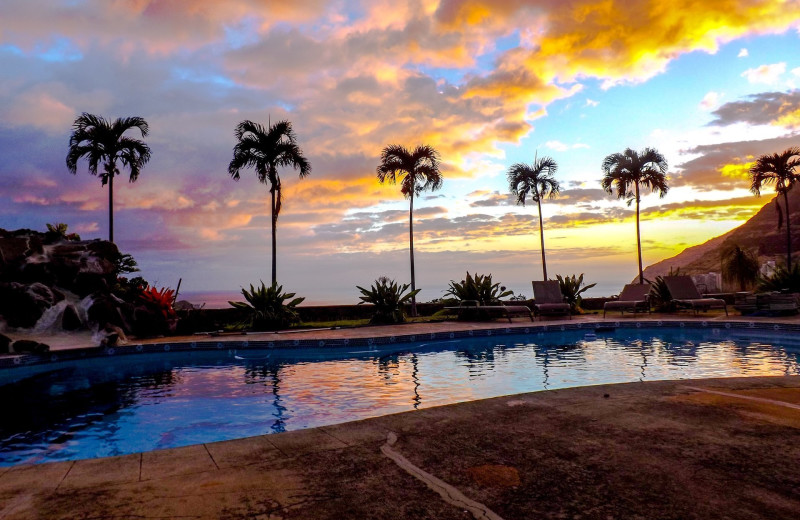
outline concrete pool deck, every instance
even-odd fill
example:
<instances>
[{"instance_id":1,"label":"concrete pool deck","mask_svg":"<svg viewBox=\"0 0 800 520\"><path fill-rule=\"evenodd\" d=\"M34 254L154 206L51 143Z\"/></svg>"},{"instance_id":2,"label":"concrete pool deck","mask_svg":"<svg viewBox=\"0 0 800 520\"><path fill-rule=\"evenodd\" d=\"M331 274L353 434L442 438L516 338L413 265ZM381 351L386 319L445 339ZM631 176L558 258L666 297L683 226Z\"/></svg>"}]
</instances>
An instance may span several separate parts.
<instances>
[{"instance_id":1,"label":"concrete pool deck","mask_svg":"<svg viewBox=\"0 0 800 520\"><path fill-rule=\"evenodd\" d=\"M644 518L798 518L800 501L800 376L787 376L634 383L535 392L414 411L326 427L108 458L0 468L0 519L194 518L198 519L439 518ZM450 322L400 326L401 330L340 329L344 333L405 334L488 326ZM797 318L762 320L772 323L799 323ZM319 334L331 339L333 330L296 333ZM706 320L725 319L724 315L700 317ZM487 325L506 328L507 322Z\"/></svg>"}]
</instances>

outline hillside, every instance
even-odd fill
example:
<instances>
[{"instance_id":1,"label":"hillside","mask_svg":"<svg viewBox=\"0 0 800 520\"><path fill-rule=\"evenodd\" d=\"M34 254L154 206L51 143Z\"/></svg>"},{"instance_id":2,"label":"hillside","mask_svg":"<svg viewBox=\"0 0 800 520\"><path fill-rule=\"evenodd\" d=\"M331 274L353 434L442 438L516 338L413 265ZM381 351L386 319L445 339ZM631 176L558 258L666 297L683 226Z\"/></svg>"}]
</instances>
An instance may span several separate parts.
<instances>
[{"instance_id":1,"label":"hillside","mask_svg":"<svg viewBox=\"0 0 800 520\"><path fill-rule=\"evenodd\" d=\"M761 263L773 260L781 266L784 262L786 248L785 227L778 229L778 218L774 196L757 214L740 226L724 234L699 245L687 248L676 256L663 260L647 267L644 271L644 276L652 281L656 276L667 274L671 268L680 268L682 274L703 274L711 272L720 272L720 253L728 247L738 245L743 248L756 251ZM791 220L793 261L797 261L800 256L800 191L796 188L789 193L790 216ZM781 209L784 204L781 199Z\"/></svg>"}]
</instances>

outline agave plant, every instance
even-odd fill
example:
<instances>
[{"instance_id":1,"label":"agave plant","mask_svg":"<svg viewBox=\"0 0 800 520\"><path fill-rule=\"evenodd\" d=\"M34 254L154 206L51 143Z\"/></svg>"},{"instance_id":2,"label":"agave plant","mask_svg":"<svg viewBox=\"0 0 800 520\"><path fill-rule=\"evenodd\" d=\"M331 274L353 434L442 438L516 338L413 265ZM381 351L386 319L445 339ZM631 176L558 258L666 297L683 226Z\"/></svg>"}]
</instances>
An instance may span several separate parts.
<instances>
[{"instance_id":1,"label":"agave plant","mask_svg":"<svg viewBox=\"0 0 800 520\"><path fill-rule=\"evenodd\" d=\"M766 292L776 291L793 293L800 292L800 263L795 263L790 270L783 266L778 266L773 274L769 277L761 280L758 286L758 290Z\"/></svg>"},{"instance_id":2,"label":"agave plant","mask_svg":"<svg viewBox=\"0 0 800 520\"><path fill-rule=\"evenodd\" d=\"M445 294L451 296L461 302L466 301L476 301L480 305L488 305L498 301L503 298L513 295L513 291L508 290L503 286L498 283L492 283L492 274L482 275L476 274L473 276L467 271L465 279L459 282L451 280L450 285Z\"/></svg>"},{"instance_id":3,"label":"agave plant","mask_svg":"<svg viewBox=\"0 0 800 520\"><path fill-rule=\"evenodd\" d=\"M650 300L654 308L658 312L673 312L677 309L669 290L664 281L664 276L658 275L653 282L647 281L651 283L650 296ZM678 276L680 273L680 268L674 269L671 267L667 276Z\"/></svg>"},{"instance_id":4,"label":"agave plant","mask_svg":"<svg viewBox=\"0 0 800 520\"><path fill-rule=\"evenodd\" d=\"M371 304L375 306L375 313L369 323L380 324L403 323L405 320L404 304L418 294L420 289L406 292L410 286L409 284L398 285L394 280L390 280L386 277L379 277L369 289L357 286L361 293L359 305L366 303Z\"/></svg>"},{"instance_id":5,"label":"agave plant","mask_svg":"<svg viewBox=\"0 0 800 520\"><path fill-rule=\"evenodd\" d=\"M565 299L566 303L569 303L570 307L572 313L578 313L582 312L580 307L582 299L581 294L596 285L595 283L584 285L584 274L582 273L577 278L575 275L567 276L555 275L559 284L561 292Z\"/></svg>"},{"instance_id":6,"label":"agave plant","mask_svg":"<svg viewBox=\"0 0 800 520\"><path fill-rule=\"evenodd\" d=\"M295 298L296 293L283 293L283 287L274 283L268 287L261 280L261 285L258 289L251 284L249 290L242 288L242 293L247 302L227 302L233 307L247 312L248 316L244 323L245 326L254 330L275 330L286 327L299 321L299 316L296 309L297 305L305 300L304 296Z\"/></svg>"}]
</instances>

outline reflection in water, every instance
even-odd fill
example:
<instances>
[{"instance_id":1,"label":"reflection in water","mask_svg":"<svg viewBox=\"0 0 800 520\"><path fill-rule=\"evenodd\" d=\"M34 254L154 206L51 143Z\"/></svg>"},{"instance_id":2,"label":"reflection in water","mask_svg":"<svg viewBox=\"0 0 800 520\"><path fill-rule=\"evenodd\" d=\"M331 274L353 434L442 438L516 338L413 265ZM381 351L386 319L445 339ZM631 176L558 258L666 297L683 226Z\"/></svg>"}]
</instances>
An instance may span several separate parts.
<instances>
[{"instance_id":1,"label":"reflection in water","mask_svg":"<svg viewBox=\"0 0 800 520\"><path fill-rule=\"evenodd\" d=\"M791 336L773 337L763 333L636 329L585 336L581 331L469 339L453 341L354 349L203 351L140 355L57 363L0 371L0 465L113 455L312 427L449 403L545 389L629 381L750 375L798 375L798 341Z\"/></svg>"}]
</instances>

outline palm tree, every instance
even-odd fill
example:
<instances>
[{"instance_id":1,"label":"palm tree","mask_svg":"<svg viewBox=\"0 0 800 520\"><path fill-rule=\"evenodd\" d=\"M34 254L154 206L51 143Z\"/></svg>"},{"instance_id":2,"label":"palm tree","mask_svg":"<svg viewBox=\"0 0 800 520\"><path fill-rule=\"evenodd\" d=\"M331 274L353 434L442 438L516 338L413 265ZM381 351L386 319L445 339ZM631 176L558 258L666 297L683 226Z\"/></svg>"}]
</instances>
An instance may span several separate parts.
<instances>
[{"instance_id":1,"label":"palm tree","mask_svg":"<svg viewBox=\"0 0 800 520\"><path fill-rule=\"evenodd\" d=\"M296 136L289 121L280 121L266 128L249 120L244 120L235 128L235 135L238 141L233 149L233 157L227 170L234 180L239 181L241 169L251 167L255 169L259 182L269 185L271 198L272 268L272 286L277 284L276 267L276 233L277 221L282 205L281 181L277 170L278 166L290 166L299 171L300 179L305 177L311 173L311 166L296 142Z\"/></svg>"},{"instance_id":2,"label":"palm tree","mask_svg":"<svg viewBox=\"0 0 800 520\"><path fill-rule=\"evenodd\" d=\"M798 170L800 166L800 148L794 147L784 150L781 154L761 155L750 169L751 185L751 191L758 196L763 185L775 184L776 193L783 196L785 208L786 236L787 253L786 260L787 270L791 271L792 263L790 219L790 211L788 197L788 193L792 186L800 180L800 174ZM777 199L776 201L779 218L778 228L780 228L783 219Z\"/></svg>"},{"instance_id":3,"label":"palm tree","mask_svg":"<svg viewBox=\"0 0 800 520\"><path fill-rule=\"evenodd\" d=\"M381 163L376 169L379 182L383 183L387 181L393 184L397 182L397 175L402 176L401 187L401 193L410 200L409 221L410 259L411 271L411 292L415 291L415 276L413 242L413 207L414 195L418 196L424 191L435 191L441 187L443 180L439 168L439 154L433 147L426 145L417 146L412 152L400 145L389 145L382 150ZM415 295L412 299L411 316L417 316Z\"/></svg>"},{"instance_id":4,"label":"palm tree","mask_svg":"<svg viewBox=\"0 0 800 520\"><path fill-rule=\"evenodd\" d=\"M129 182L135 182L141 170L151 157L150 148L141 140L124 135L129 129L138 128L142 137L147 137L149 130L148 123L140 117L117 118L113 123L93 114L84 113L74 121L66 162L68 169L72 174L76 174L79 159L84 156L89 162L89 172L93 175L98 175L98 168L102 163L102 170L99 174L103 186L109 185L109 241L114 243L113 224L113 178L121 172L117 166L118 161L130 169Z\"/></svg>"},{"instance_id":5,"label":"palm tree","mask_svg":"<svg viewBox=\"0 0 800 520\"><path fill-rule=\"evenodd\" d=\"M668 167L665 157L654 148L645 148L641 153L628 148L622 153L617 153L606 156L602 164L602 168L604 175L601 184L604 190L611 194L616 190L617 199L626 199L629 206L634 200L636 204L636 225L639 277L640 284L644 283L640 231L640 187L646 187L652 192L657 192L660 197L664 197L668 190L666 175Z\"/></svg>"},{"instance_id":6,"label":"palm tree","mask_svg":"<svg viewBox=\"0 0 800 520\"><path fill-rule=\"evenodd\" d=\"M558 195L560 188L558 181L554 178L557 168L556 162L551 157L544 157L540 159L535 159L533 165L518 163L511 166L506 173L511 193L517 197L517 204L525 205L525 199L530 194L531 199L537 203L538 208L543 276L543 280L548 280L547 275L541 204L541 198L553 198Z\"/></svg>"},{"instance_id":7,"label":"palm tree","mask_svg":"<svg viewBox=\"0 0 800 520\"><path fill-rule=\"evenodd\" d=\"M721 267L723 279L729 282L738 284L740 291L746 291L748 285L752 284L757 280L760 268L757 256L752 251L743 249L737 243L724 249L721 254Z\"/></svg>"}]
</instances>

